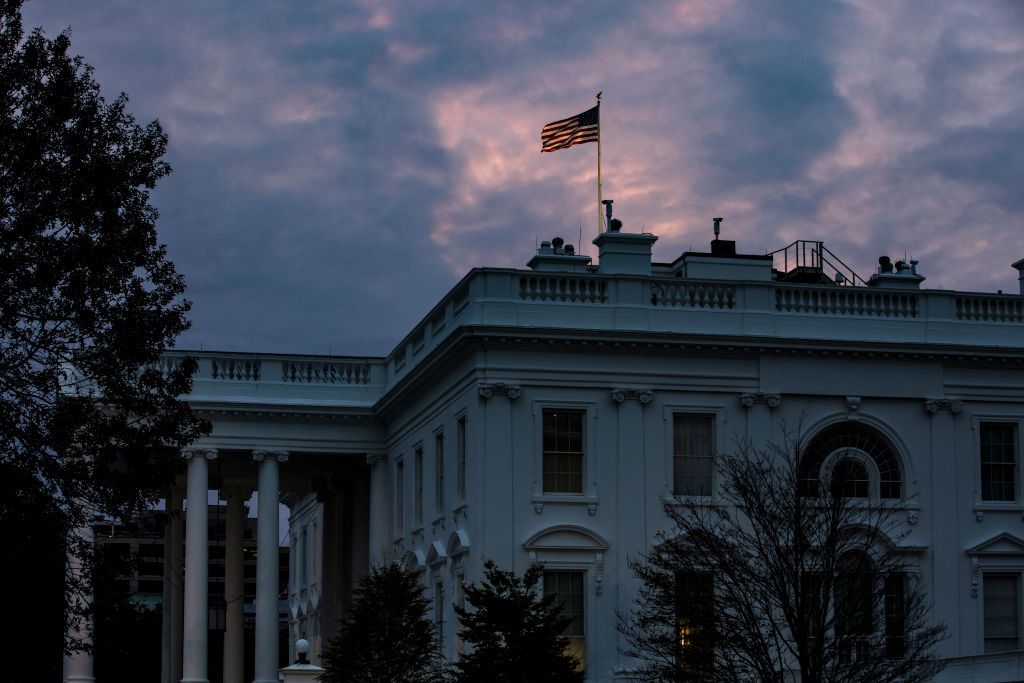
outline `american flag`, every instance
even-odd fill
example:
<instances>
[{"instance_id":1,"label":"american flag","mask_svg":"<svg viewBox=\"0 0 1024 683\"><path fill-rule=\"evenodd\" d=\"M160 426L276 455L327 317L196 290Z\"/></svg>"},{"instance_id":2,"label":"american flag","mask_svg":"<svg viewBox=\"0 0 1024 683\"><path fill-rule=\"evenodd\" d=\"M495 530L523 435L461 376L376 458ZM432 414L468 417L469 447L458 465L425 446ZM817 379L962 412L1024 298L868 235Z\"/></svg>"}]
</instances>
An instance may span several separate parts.
<instances>
[{"instance_id":1,"label":"american flag","mask_svg":"<svg viewBox=\"0 0 1024 683\"><path fill-rule=\"evenodd\" d=\"M541 131L542 147L541 152L549 152L569 147L576 144L599 141L599 105L574 116L546 124Z\"/></svg>"}]
</instances>

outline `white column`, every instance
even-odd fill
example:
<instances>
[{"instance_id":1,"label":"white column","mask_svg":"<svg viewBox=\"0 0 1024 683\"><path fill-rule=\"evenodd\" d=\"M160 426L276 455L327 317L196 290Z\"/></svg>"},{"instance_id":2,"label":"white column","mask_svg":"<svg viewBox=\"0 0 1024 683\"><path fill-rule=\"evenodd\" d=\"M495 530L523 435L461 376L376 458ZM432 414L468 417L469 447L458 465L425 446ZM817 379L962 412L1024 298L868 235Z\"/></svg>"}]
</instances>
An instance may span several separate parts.
<instances>
[{"instance_id":1,"label":"white column","mask_svg":"<svg viewBox=\"0 0 1024 683\"><path fill-rule=\"evenodd\" d=\"M165 503L166 520L165 527L163 569L162 638L162 683L178 683L181 679L182 614L181 610L182 590L182 541L181 496L177 486L171 486L166 494Z\"/></svg>"},{"instance_id":2,"label":"white column","mask_svg":"<svg viewBox=\"0 0 1024 683\"><path fill-rule=\"evenodd\" d=\"M91 586L85 584L90 578L84 573L84 562L89 558L94 547L94 533L91 524L87 523L71 532L74 536L67 558L67 574L69 583L79 586L72 593L71 599L74 612L80 615L73 623L72 630L70 634L73 639L85 646L92 645L92 617L89 611L92 601ZM95 683L92 655L84 650L77 650L64 658L64 679L66 683Z\"/></svg>"},{"instance_id":3,"label":"white column","mask_svg":"<svg viewBox=\"0 0 1024 683\"><path fill-rule=\"evenodd\" d=\"M255 647L255 672L254 683L277 683L279 664L278 624L279 552L279 476L278 463L288 460L288 453L284 451L253 451L253 459L259 463L258 478L258 509Z\"/></svg>"},{"instance_id":4,"label":"white column","mask_svg":"<svg viewBox=\"0 0 1024 683\"><path fill-rule=\"evenodd\" d=\"M388 517L387 474L386 456L382 454L371 454L366 457L367 462L370 467L370 477L369 558L370 566L385 563L387 554L389 527Z\"/></svg>"},{"instance_id":5,"label":"white column","mask_svg":"<svg viewBox=\"0 0 1024 683\"><path fill-rule=\"evenodd\" d=\"M182 453L188 461L187 486L185 577L183 628L183 670L182 683L208 683L208 475L208 461L216 458L218 452L214 449L187 449Z\"/></svg>"},{"instance_id":6,"label":"white column","mask_svg":"<svg viewBox=\"0 0 1024 683\"><path fill-rule=\"evenodd\" d=\"M226 630L224 640L223 679L225 683L243 683L244 667L244 602L243 539L245 519L244 501L249 497L249 490L233 487L222 492L224 498L227 502L225 552L225 578Z\"/></svg>"}]
</instances>

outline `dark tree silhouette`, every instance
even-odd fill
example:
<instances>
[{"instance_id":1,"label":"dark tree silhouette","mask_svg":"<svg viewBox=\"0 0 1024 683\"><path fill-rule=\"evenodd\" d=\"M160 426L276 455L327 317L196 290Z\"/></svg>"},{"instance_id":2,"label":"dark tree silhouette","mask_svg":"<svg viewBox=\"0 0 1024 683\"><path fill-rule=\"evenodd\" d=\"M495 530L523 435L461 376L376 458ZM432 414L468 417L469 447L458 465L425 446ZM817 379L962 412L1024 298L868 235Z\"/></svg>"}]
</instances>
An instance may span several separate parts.
<instances>
[{"instance_id":1,"label":"dark tree silhouette","mask_svg":"<svg viewBox=\"0 0 1024 683\"><path fill-rule=\"evenodd\" d=\"M501 683L581 682L585 677L584 672L578 669L578 662L567 650L568 641L562 634L570 621L562 612L553 595L540 596L538 584L543 576L543 565L532 564L521 578L510 571L502 571L489 559L485 564L486 579L478 585L466 585L464 594L471 608L454 607L460 622L459 636L470 648L455 664L455 680L466 683L485 681Z\"/></svg>"},{"instance_id":2,"label":"dark tree silhouette","mask_svg":"<svg viewBox=\"0 0 1024 683\"><path fill-rule=\"evenodd\" d=\"M36 494L50 501L63 529L82 528L98 513L130 519L152 502L181 467L176 451L199 436L205 426L178 397L189 391L193 362L160 371L158 357L187 326L183 282L156 239L156 211L149 202L149 191L170 169L162 159L167 140L156 121L141 128L127 111L125 95L106 103L88 65L69 54L70 41L66 32L50 40L38 29L26 36L21 26L21 0L0 0L0 307L0 464L19 476L0 480L0 499L15 494L8 481L32 482ZM71 533L66 550L80 556L90 550ZM17 534L5 540L11 546L24 542ZM75 593L82 587L68 582L68 591Z\"/></svg>"},{"instance_id":3,"label":"dark tree silhouette","mask_svg":"<svg viewBox=\"0 0 1024 683\"><path fill-rule=\"evenodd\" d=\"M632 678L643 681L705 681L904 682L927 681L942 669L934 648L945 635L945 626L930 623L930 604L900 544L907 532L892 502L859 498L861 481L852 460L841 458L825 475L825 481L810 487L799 467L800 439L789 438L782 444L758 449L742 443L736 453L718 456L721 496L712 504L667 502L665 509L675 528L659 535L653 550L630 564L643 583L632 613L619 615L619 629L629 645L624 653L640 660Z\"/></svg>"},{"instance_id":4,"label":"dark tree silhouette","mask_svg":"<svg viewBox=\"0 0 1024 683\"><path fill-rule=\"evenodd\" d=\"M424 597L419 575L393 562L389 565L374 568L360 582L347 609L347 616L341 624L339 632L327 645L324 652L324 673L320 679L326 683L389 683L395 681L406 681L410 683L430 683L443 680L444 674L435 627L428 617L430 601Z\"/></svg>"}]
</instances>

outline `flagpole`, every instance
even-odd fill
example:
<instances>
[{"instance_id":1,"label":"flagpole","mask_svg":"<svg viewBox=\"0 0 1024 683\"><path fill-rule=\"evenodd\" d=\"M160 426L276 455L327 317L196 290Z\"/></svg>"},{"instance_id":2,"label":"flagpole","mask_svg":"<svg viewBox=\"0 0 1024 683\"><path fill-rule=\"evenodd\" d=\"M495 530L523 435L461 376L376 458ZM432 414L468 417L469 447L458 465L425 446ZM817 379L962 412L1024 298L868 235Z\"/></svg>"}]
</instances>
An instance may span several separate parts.
<instances>
[{"instance_id":1,"label":"flagpole","mask_svg":"<svg viewBox=\"0 0 1024 683\"><path fill-rule=\"evenodd\" d=\"M601 102L601 96L604 91L600 91L596 95L598 111L598 132L597 141L598 145L597 158L597 215L598 219L597 226L597 231L599 237L603 231L602 226L602 185L601 162L601 143L600 120L600 113L599 109Z\"/></svg>"}]
</instances>

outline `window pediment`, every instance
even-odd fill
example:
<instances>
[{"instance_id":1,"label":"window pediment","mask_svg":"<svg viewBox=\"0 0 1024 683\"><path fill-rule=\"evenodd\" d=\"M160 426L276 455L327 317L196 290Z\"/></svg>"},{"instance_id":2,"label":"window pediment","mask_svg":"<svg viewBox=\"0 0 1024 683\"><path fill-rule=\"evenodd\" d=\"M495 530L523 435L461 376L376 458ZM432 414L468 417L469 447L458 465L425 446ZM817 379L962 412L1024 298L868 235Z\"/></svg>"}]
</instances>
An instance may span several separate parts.
<instances>
[{"instance_id":1,"label":"window pediment","mask_svg":"<svg viewBox=\"0 0 1024 683\"><path fill-rule=\"evenodd\" d=\"M523 545L527 551L558 550L594 551L601 552L607 550L608 544L600 535L583 527L575 525L557 525L545 529L531 536Z\"/></svg>"},{"instance_id":2,"label":"window pediment","mask_svg":"<svg viewBox=\"0 0 1024 683\"><path fill-rule=\"evenodd\" d=\"M977 557L994 556L1024 556L1024 540L1008 532L1003 532L986 541L971 548L966 551L968 555Z\"/></svg>"},{"instance_id":3,"label":"window pediment","mask_svg":"<svg viewBox=\"0 0 1024 683\"><path fill-rule=\"evenodd\" d=\"M462 529L457 529L451 535L448 541L446 551L448 556L453 558L465 554L469 552L470 542L467 533Z\"/></svg>"}]
</instances>

